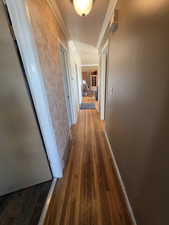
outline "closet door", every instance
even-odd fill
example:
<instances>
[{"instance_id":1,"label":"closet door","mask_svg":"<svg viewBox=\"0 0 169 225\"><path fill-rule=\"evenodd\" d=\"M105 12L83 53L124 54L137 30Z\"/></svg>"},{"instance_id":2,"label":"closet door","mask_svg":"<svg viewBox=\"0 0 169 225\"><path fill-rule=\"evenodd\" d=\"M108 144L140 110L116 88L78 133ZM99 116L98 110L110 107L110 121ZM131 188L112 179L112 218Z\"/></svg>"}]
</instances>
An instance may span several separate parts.
<instances>
[{"instance_id":1,"label":"closet door","mask_svg":"<svg viewBox=\"0 0 169 225\"><path fill-rule=\"evenodd\" d=\"M16 48L16 46L9 29L8 20L2 0L0 0L0 196L15 191L40 183L50 180L52 178L43 144L35 115L33 109L33 107L25 81L24 75Z\"/></svg>"}]
</instances>

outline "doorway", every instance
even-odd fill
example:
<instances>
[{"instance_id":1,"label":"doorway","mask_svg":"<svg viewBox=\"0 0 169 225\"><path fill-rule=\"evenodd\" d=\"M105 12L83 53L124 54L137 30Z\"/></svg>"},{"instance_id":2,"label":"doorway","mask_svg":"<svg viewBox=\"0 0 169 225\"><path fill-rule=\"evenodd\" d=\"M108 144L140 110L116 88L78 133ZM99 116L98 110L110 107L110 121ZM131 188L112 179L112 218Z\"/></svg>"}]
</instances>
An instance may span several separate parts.
<instances>
[{"instance_id":1,"label":"doorway","mask_svg":"<svg viewBox=\"0 0 169 225\"><path fill-rule=\"evenodd\" d=\"M83 84L82 91L83 97L90 97L92 100L92 98L96 100L97 102L98 100L98 90L99 86L98 84L99 82L98 67L94 67L90 66L92 67L88 66L90 67L82 67L82 76Z\"/></svg>"},{"instance_id":2,"label":"doorway","mask_svg":"<svg viewBox=\"0 0 169 225\"><path fill-rule=\"evenodd\" d=\"M0 81L1 85L0 94L0 102L1 106L0 121L1 145L0 158L0 175L1 179L0 188L0 196L32 186L52 179L51 171L50 170L46 153L35 112L25 75L20 56L18 54L16 43L11 32L11 26L6 9L2 1L0 1L0 25L1 29L0 40Z\"/></svg>"}]
</instances>

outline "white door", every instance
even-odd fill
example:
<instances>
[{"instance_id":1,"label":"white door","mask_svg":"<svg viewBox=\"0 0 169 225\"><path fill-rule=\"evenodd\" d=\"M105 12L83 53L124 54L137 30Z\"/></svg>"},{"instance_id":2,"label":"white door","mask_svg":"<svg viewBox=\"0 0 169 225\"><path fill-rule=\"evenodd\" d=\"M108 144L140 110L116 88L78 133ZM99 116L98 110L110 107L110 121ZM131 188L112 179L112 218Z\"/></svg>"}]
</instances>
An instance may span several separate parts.
<instances>
[{"instance_id":1,"label":"white door","mask_svg":"<svg viewBox=\"0 0 169 225\"><path fill-rule=\"evenodd\" d=\"M9 23L4 6L3 5L2 0L0 0L0 109L0 181L0 196L15 191L40 183L50 180L52 178L48 163L47 157L45 152L35 114L33 110L33 106L31 101L26 83L24 71L22 70L21 63L18 56L15 43L12 37L9 27Z\"/></svg>"},{"instance_id":2,"label":"white door","mask_svg":"<svg viewBox=\"0 0 169 225\"><path fill-rule=\"evenodd\" d=\"M60 47L60 56L62 67L62 72L64 84L65 98L66 102L67 112L69 121L69 125L71 128L72 122L72 115L71 98L70 81L68 66L68 57L65 49L61 46Z\"/></svg>"}]
</instances>

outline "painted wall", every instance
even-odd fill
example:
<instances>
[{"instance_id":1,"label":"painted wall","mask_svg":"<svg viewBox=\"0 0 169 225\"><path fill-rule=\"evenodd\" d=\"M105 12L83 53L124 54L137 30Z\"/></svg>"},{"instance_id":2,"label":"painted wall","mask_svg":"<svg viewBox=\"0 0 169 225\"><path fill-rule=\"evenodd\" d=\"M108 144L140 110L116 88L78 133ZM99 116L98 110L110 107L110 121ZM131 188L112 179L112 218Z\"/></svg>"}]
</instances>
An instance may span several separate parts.
<instances>
[{"instance_id":1,"label":"painted wall","mask_svg":"<svg viewBox=\"0 0 169 225\"><path fill-rule=\"evenodd\" d=\"M61 158L63 158L64 152L67 146L69 138L69 126L66 108L66 105L64 93L64 86L63 81L61 64L59 56L59 43L58 38L64 43L66 44L66 41L62 32L53 13L46 0L27 0L27 6L29 11L30 17L30 22L32 23L34 35L35 37L40 61L45 83L49 103L50 111L57 141L59 153Z\"/></svg>"},{"instance_id":2,"label":"painted wall","mask_svg":"<svg viewBox=\"0 0 169 225\"><path fill-rule=\"evenodd\" d=\"M87 80L87 72L82 72L82 78L83 80Z\"/></svg>"},{"instance_id":3,"label":"painted wall","mask_svg":"<svg viewBox=\"0 0 169 225\"><path fill-rule=\"evenodd\" d=\"M169 168L169 74L169 0L120 0L118 5L119 11L119 25L117 31L111 34L109 50L109 65L107 98L106 115L106 129L127 191L138 225L157 225L168 224L169 178L168 180Z\"/></svg>"}]
</instances>

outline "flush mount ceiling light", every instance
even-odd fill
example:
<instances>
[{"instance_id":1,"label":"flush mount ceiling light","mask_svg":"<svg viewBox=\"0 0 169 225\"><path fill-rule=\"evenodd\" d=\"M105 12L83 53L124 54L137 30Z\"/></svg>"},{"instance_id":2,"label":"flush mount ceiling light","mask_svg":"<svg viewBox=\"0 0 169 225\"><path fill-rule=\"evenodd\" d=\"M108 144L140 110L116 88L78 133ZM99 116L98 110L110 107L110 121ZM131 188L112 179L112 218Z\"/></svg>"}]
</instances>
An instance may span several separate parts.
<instances>
[{"instance_id":1,"label":"flush mount ceiling light","mask_svg":"<svg viewBox=\"0 0 169 225\"><path fill-rule=\"evenodd\" d=\"M75 9L78 15L82 16L86 16L91 12L93 5L94 0L71 0L71 2L72 2Z\"/></svg>"}]
</instances>

